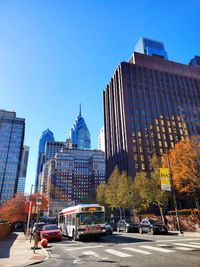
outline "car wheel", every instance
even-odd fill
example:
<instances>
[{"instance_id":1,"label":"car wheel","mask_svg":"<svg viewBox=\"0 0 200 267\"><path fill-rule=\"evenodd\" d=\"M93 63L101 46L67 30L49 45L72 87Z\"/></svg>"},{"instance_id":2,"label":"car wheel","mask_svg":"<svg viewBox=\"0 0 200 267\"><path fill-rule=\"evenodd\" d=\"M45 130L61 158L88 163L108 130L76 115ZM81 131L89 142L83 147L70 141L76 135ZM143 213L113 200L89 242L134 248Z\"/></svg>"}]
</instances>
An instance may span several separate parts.
<instances>
[{"instance_id":1,"label":"car wheel","mask_svg":"<svg viewBox=\"0 0 200 267\"><path fill-rule=\"evenodd\" d=\"M139 228L139 233L142 234L143 234L142 228Z\"/></svg>"},{"instance_id":2,"label":"car wheel","mask_svg":"<svg viewBox=\"0 0 200 267\"><path fill-rule=\"evenodd\" d=\"M118 226L117 228L117 232L120 232L120 228Z\"/></svg>"},{"instance_id":3,"label":"car wheel","mask_svg":"<svg viewBox=\"0 0 200 267\"><path fill-rule=\"evenodd\" d=\"M153 228L152 227L150 231L151 235L152 235L156 234L155 233Z\"/></svg>"}]
</instances>

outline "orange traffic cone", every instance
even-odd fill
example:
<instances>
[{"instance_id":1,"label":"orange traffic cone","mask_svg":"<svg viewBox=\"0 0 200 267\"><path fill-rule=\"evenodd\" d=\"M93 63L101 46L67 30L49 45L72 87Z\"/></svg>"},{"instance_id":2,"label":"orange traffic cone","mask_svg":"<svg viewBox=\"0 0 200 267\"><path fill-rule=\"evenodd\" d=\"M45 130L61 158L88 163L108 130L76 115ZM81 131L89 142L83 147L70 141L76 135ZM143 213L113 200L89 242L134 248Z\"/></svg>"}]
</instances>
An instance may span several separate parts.
<instances>
[{"instance_id":1,"label":"orange traffic cone","mask_svg":"<svg viewBox=\"0 0 200 267\"><path fill-rule=\"evenodd\" d=\"M48 240L44 238L41 240L41 243L42 247L47 247L48 245Z\"/></svg>"}]
</instances>

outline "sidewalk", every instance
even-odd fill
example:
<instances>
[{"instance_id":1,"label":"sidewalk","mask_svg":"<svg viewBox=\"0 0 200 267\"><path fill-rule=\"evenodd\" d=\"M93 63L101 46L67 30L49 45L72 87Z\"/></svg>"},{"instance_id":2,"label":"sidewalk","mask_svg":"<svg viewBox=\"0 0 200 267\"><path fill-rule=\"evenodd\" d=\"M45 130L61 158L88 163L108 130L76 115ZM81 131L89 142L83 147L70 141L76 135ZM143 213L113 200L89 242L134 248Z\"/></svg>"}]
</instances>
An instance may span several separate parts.
<instances>
[{"instance_id":1,"label":"sidewalk","mask_svg":"<svg viewBox=\"0 0 200 267\"><path fill-rule=\"evenodd\" d=\"M169 231L169 234L173 235L177 235L187 237L195 237L200 238L200 231L192 232L188 232L184 231L183 233L179 233L178 231Z\"/></svg>"},{"instance_id":2,"label":"sidewalk","mask_svg":"<svg viewBox=\"0 0 200 267\"><path fill-rule=\"evenodd\" d=\"M0 267L21 267L26 266L32 264L41 262L49 258L48 252L43 248L39 245L40 249L35 250L35 253L33 253L32 247L34 242L30 242L29 238L26 240L24 233L20 232L13 232L3 239L0 240Z\"/></svg>"}]
</instances>

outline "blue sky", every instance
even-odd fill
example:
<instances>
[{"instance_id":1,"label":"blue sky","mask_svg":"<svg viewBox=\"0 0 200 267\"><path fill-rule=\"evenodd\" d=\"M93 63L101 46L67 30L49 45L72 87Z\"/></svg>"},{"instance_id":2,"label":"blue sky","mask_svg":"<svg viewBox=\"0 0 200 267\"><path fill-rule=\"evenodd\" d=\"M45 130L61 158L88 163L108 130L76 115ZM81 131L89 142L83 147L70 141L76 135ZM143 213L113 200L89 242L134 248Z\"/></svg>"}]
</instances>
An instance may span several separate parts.
<instances>
[{"instance_id":1,"label":"blue sky","mask_svg":"<svg viewBox=\"0 0 200 267\"><path fill-rule=\"evenodd\" d=\"M60 0L0 0L0 109L15 110L18 117L26 118L26 136L25 143L30 146L30 152L26 186L26 192L30 192L31 183L34 183L35 177L39 138L43 130L50 128L53 132L56 140L63 141L69 134L70 129L79 112L79 104L82 103L82 114L91 133L92 148L97 148L97 142L99 131L103 124L102 94L103 90L113 74L119 62L128 60L138 39L143 36L164 42L170 60L187 64L194 55L200 55L200 21L199 17L200 1L170 0L166 1L146 0Z\"/></svg>"}]
</instances>

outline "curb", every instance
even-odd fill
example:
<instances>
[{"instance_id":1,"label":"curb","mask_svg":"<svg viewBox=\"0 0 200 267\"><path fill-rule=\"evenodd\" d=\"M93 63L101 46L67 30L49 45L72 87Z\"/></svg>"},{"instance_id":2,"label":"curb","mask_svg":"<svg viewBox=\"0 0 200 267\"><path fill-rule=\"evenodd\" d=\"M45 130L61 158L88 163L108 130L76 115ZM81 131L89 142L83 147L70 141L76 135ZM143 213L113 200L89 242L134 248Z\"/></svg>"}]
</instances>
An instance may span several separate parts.
<instances>
[{"instance_id":1,"label":"curb","mask_svg":"<svg viewBox=\"0 0 200 267\"><path fill-rule=\"evenodd\" d=\"M45 257L44 261L48 260L50 256L47 250L41 246L43 253L44 251Z\"/></svg>"}]
</instances>

